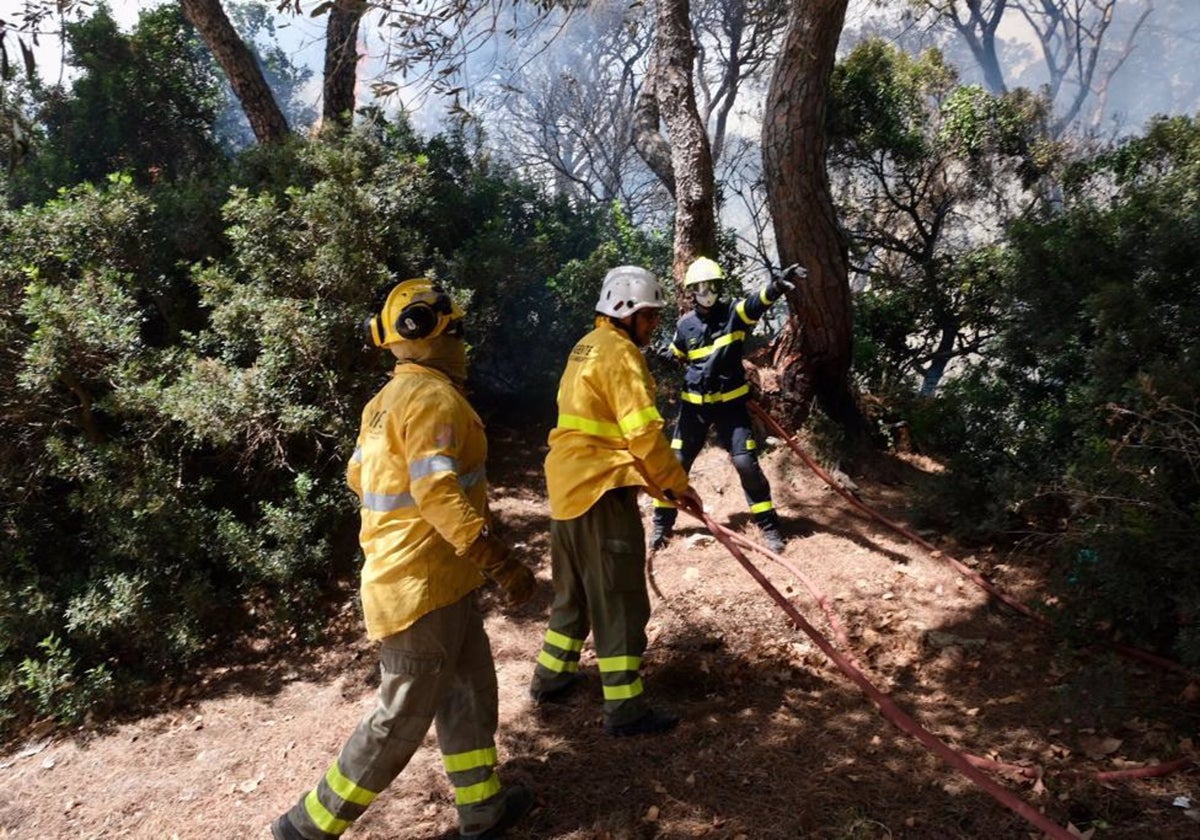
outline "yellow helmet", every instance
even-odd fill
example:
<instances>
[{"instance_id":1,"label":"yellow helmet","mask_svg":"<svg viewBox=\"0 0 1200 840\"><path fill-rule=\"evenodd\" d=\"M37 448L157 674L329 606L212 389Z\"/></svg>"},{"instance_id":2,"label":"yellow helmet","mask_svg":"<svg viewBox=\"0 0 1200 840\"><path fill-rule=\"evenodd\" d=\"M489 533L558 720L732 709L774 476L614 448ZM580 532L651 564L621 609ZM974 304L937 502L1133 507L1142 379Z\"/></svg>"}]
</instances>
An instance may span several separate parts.
<instances>
[{"instance_id":1,"label":"yellow helmet","mask_svg":"<svg viewBox=\"0 0 1200 840\"><path fill-rule=\"evenodd\" d=\"M725 273L717 262L707 257L699 257L692 262L686 271L683 283L685 287L706 281L715 283L725 279Z\"/></svg>"},{"instance_id":2,"label":"yellow helmet","mask_svg":"<svg viewBox=\"0 0 1200 840\"><path fill-rule=\"evenodd\" d=\"M425 277L403 280L392 288L378 312L367 320L365 325L373 345L380 347L386 347L402 341L428 339L442 334L463 318L464 312L441 287Z\"/></svg>"}]
</instances>

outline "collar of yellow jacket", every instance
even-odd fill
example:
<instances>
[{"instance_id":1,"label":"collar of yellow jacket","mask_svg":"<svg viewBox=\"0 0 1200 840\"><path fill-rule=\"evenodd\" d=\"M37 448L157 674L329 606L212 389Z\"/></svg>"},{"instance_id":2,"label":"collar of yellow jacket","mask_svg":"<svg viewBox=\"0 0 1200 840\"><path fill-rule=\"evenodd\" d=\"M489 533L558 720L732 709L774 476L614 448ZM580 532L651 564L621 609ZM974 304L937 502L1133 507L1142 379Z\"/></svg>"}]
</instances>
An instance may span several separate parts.
<instances>
[{"instance_id":1,"label":"collar of yellow jacket","mask_svg":"<svg viewBox=\"0 0 1200 840\"><path fill-rule=\"evenodd\" d=\"M634 343L627 330L613 322L609 316L603 315L596 315L594 322L595 328L604 328L616 333L632 343Z\"/></svg>"},{"instance_id":2,"label":"collar of yellow jacket","mask_svg":"<svg viewBox=\"0 0 1200 840\"><path fill-rule=\"evenodd\" d=\"M456 387L461 388L465 386L467 375L467 362L466 347L461 338L442 334L430 339L402 341L388 346L400 364L414 364L448 377Z\"/></svg>"}]
</instances>

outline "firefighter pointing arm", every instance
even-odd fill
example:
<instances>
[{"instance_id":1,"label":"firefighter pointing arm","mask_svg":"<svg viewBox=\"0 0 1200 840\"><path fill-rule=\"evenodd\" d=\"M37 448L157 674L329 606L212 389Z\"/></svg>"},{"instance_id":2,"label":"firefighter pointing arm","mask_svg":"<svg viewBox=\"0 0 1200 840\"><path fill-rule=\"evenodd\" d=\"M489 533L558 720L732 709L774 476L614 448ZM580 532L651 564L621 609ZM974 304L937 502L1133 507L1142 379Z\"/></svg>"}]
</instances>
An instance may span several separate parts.
<instances>
[{"instance_id":1,"label":"firefighter pointing arm","mask_svg":"<svg viewBox=\"0 0 1200 840\"><path fill-rule=\"evenodd\" d=\"M318 784L270 826L275 840L325 840L341 836L405 767L436 717L438 742L454 792L461 837L482 840L500 837L532 806L532 795L520 785L503 788L495 771L498 692L490 645L473 593L489 576L501 586L513 605L527 600L534 590L534 577L487 528L486 440L483 424L462 393L468 370L462 332L463 311L440 289L424 278L397 283L366 325L373 344L390 349L397 360L391 379L363 410L359 438L346 475L361 504L360 543L365 559L361 575L361 595L368 636L380 641L381 675L377 707L364 717Z\"/></svg>"},{"instance_id":2,"label":"firefighter pointing arm","mask_svg":"<svg viewBox=\"0 0 1200 840\"><path fill-rule=\"evenodd\" d=\"M770 307L808 273L796 263L772 278L762 290L733 303L720 298L725 272L714 260L702 256L689 265L683 285L691 297L694 309L679 320L672 344L673 353L685 366L680 408L671 444L687 473L702 449L710 429L715 427L719 443L730 455L741 482L752 515L768 548L781 553L785 543L767 480L758 462L757 447L747 407L749 392L742 360L745 340ZM662 549L670 540L677 515L676 506L669 500L656 500L650 550Z\"/></svg>"},{"instance_id":3,"label":"firefighter pointing arm","mask_svg":"<svg viewBox=\"0 0 1200 840\"><path fill-rule=\"evenodd\" d=\"M640 348L647 348L660 321L663 302L661 284L651 273L639 267L622 266L607 272L596 307L595 328L572 349L559 385L557 425L550 433L545 467L551 517L551 550L554 596L548 627L529 688L535 703L562 700L577 684L581 648L591 633L603 691L604 731L611 736L654 734L672 729L680 720L675 715L649 706L640 672L650 608L645 575L645 535L638 507L638 489L643 488L658 498L679 500L700 511L702 504L663 435L663 420L655 406L655 386Z\"/></svg>"}]
</instances>

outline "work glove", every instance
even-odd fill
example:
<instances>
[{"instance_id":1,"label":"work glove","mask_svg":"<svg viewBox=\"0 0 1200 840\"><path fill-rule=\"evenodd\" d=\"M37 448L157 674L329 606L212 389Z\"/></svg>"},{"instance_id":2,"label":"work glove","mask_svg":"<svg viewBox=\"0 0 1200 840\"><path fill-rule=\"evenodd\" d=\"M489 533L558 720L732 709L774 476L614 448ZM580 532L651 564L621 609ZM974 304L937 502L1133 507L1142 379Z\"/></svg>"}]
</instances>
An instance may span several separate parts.
<instances>
[{"instance_id":1,"label":"work glove","mask_svg":"<svg viewBox=\"0 0 1200 840\"><path fill-rule=\"evenodd\" d=\"M506 544L485 530L466 551L465 556L503 589L509 606L517 607L525 603L532 597L535 586L535 580L531 571L522 563L514 557Z\"/></svg>"},{"instance_id":2,"label":"work glove","mask_svg":"<svg viewBox=\"0 0 1200 840\"><path fill-rule=\"evenodd\" d=\"M675 493L668 491L663 494L678 507L682 507L696 513L703 513L703 501L695 489L689 485L682 493Z\"/></svg>"},{"instance_id":3,"label":"work glove","mask_svg":"<svg viewBox=\"0 0 1200 840\"><path fill-rule=\"evenodd\" d=\"M805 280L808 275L807 269L797 263L793 263L774 276L769 283L769 295L776 299L783 296L785 292L794 290L797 282Z\"/></svg>"}]
</instances>

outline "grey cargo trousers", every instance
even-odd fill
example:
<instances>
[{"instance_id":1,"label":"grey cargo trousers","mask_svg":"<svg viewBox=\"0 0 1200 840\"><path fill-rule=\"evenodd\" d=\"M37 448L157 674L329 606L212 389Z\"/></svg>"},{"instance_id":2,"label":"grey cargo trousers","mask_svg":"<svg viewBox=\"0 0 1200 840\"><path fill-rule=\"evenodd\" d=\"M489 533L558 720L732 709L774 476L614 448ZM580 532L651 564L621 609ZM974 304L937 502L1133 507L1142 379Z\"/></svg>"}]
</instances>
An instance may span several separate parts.
<instances>
[{"instance_id":1,"label":"grey cargo trousers","mask_svg":"<svg viewBox=\"0 0 1200 840\"><path fill-rule=\"evenodd\" d=\"M494 739L498 718L498 689L490 645L473 593L448 606L429 612L407 629L381 640L381 678L377 706L362 719L325 775L287 814L288 819L303 837L322 840L339 837L404 769L434 722L445 769L455 789L460 829L463 835L477 834L492 826L504 812L505 800L494 766L498 762Z\"/></svg>"}]
</instances>

